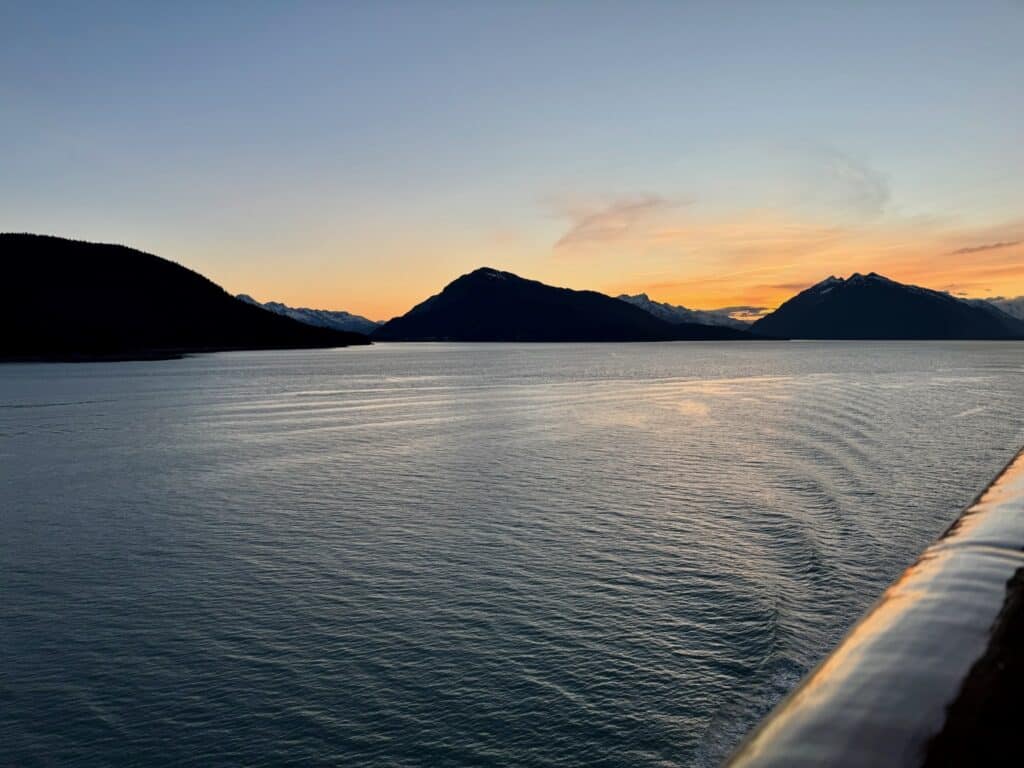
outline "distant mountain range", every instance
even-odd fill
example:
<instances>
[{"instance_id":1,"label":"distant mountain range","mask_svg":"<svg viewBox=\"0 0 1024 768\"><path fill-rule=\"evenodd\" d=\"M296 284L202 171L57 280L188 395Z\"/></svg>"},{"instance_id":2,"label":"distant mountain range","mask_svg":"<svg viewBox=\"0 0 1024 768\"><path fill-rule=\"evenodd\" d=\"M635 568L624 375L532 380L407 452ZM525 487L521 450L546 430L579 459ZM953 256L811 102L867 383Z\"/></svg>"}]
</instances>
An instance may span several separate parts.
<instances>
[{"instance_id":1,"label":"distant mountain range","mask_svg":"<svg viewBox=\"0 0 1024 768\"><path fill-rule=\"evenodd\" d=\"M0 309L0 359L124 359L172 357L188 352L242 349L334 347L369 343L369 338L384 341L528 341L535 342L717 340L769 338L818 339L1024 339L1024 299L961 299L943 292L902 284L877 274L830 277L794 296L768 315L749 326L722 313L696 310L651 300L646 294L614 298L597 292L555 287L492 268L481 268L460 277L405 314L381 324L347 312L294 308L275 302L261 304L245 294L235 298L204 277L173 262L123 246L88 243L41 235L0 234L0 247L8 290Z\"/></svg>"},{"instance_id":2,"label":"distant mountain range","mask_svg":"<svg viewBox=\"0 0 1024 768\"><path fill-rule=\"evenodd\" d=\"M187 352L246 349L334 347L369 343L366 336L307 325L239 301L204 277L173 262L123 246L82 242L40 235L0 234L0 244L6 289L4 300L0 305L0 359L123 359L172 357Z\"/></svg>"},{"instance_id":3,"label":"distant mountain range","mask_svg":"<svg viewBox=\"0 0 1024 768\"><path fill-rule=\"evenodd\" d=\"M667 322L636 306L597 292L554 287L491 268L481 268L460 277L404 315L381 325L371 336L374 340L447 341L657 341L691 339L751 339L749 332L721 326Z\"/></svg>"},{"instance_id":4,"label":"distant mountain range","mask_svg":"<svg viewBox=\"0 0 1024 768\"><path fill-rule=\"evenodd\" d=\"M361 316L338 310L327 310L304 308L293 308L279 302L272 301L263 303L259 302L247 294L239 294L235 297L242 301L312 326L332 329L341 331L354 332L368 335L376 329L381 323Z\"/></svg>"},{"instance_id":5,"label":"distant mountain range","mask_svg":"<svg viewBox=\"0 0 1024 768\"><path fill-rule=\"evenodd\" d=\"M615 297L671 325L682 325L682 333L669 333L667 338L718 338L715 333L688 326L714 326L752 332L755 337L826 339L943 339L956 338L989 339L1018 338L1024 333L1024 297L984 299L957 298L947 293L902 284L872 272L868 275L854 274L848 279L830 277L794 297L780 308L754 324L730 317L726 311L696 310L651 299L646 293ZM644 327L608 326L599 331L557 325L564 321L551 314L552 326L527 328L525 314L532 314L538 287L548 289L540 310L548 314L552 306L579 294L603 295L592 292L558 289L485 267L461 278L446 288L437 307L433 297L377 334L383 324L346 312L289 307L279 302L260 303L242 293L239 299L314 326L372 334L378 339L409 338L478 339L485 326L428 330L418 312L425 307L435 321L441 308L454 320L453 306L461 303L466 313L477 311L466 305L469 295L464 283L476 283L478 292L529 284L536 290L521 290L518 298L506 295L505 319L489 318L485 336L489 339L645 339L666 337L664 328L652 329L645 319ZM489 284L494 276L503 276L510 284ZM484 308L493 315L498 305Z\"/></svg>"},{"instance_id":6,"label":"distant mountain range","mask_svg":"<svg viewBox=\"0 0 1024 768\"><path fill-rule=\"evenodd\" d=\"M989 303L995 306L1004 312L1020 320L1024 320L1024 296L1020 296L1015 298L997 298L985 300Z\"/></svg>"},{"instance_id":7,"label":"distant mountain range","mask_svg":"<svg viewBox=\"0 0 1024 768\"><path fill-rule=\"evenodd\" d=\"M750 323L735 319L722 312L689 309L683 306L659 302L650 299L646 293L634 295L620 294L617 299L634 305L667 322L675 324L682 323L691 323L707 325L717 325L742 330L749 330Z\"/></svg>"},{"instance_id":8,"label":"distant mountain range","mask_svg":"<svg viewBox=\"0 0 1024 768\"><path fill-rule=\"evenodd\" d=\"M995 339L1024 338L1024 322L986 302L962 300L942 292L899 283L874 273L855 274L848 278L830 277L793 297L772 313L754 323L752 329L755 333L785 338L814 339Z\"/></svg>"}]
</instances>

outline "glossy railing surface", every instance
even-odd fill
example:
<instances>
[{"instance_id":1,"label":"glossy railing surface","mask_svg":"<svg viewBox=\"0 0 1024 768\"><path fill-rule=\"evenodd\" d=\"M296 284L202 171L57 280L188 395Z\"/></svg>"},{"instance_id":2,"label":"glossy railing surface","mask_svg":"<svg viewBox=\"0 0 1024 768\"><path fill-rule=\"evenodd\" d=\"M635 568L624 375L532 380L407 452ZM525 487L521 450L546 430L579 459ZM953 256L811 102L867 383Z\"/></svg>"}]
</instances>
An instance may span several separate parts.
<instances>
[{"instance_id":1,"label":"glossy railing surface","mask_svg":"<svg viewBox=\"0 0 1024 768\"><path fill-rule=\"evenodd\" d=\"M1024 455L1023 451L961 517L897 580L824 662L748 736L727 764L733 766L905 766L1023 765L1024 713Z\"/></svg>"}]
</instances>

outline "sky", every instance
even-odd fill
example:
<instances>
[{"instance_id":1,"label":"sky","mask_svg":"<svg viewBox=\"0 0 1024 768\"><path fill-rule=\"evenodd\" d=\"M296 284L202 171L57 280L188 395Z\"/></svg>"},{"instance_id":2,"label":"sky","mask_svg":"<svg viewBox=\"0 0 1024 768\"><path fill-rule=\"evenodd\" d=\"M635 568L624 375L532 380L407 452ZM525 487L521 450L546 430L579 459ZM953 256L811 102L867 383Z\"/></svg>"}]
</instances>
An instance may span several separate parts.
<instances>
[{"instance_id":1,"label":"sky","mask_svg":"<svg viewBox=\"0 0 1024 768\"><path fill-rule=\"evenodd\" d=\"M769 307L831 274L876 271L902 281L971 296L1024 295L1024 2L1017 0L866 2L388 2L0 2L0 231L36 232L131 245L192 267L235 293L384 319L402 313L461 274L485 264L557 285L634 293L695 308Z\"/></svg>"}]
</instances>

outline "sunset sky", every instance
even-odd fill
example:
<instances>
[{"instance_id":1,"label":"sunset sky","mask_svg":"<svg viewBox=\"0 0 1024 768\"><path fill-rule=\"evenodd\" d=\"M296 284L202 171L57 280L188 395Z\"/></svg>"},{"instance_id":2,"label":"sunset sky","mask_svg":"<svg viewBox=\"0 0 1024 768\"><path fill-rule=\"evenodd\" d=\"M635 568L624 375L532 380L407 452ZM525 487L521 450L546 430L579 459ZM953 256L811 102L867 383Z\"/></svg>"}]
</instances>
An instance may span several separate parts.
<instances>
[{"instance_id":1,"label":"sunset sky","mask_svg":"<svg viewBox=\"0 0 1024 768\"><path fill-rule=\"evenodd\" d=\"M1024 295L1024 3L1018 1L830 3L619 2L492 3L468 2L236 3L2 3L0 11L0 230L37 232L132 245L193 267L230 290L297 305L350 310L379 320L401 313L460 274L484 264L556 284L615 293L647 291L653 298L698 308L769 307L827 275L875 270L899 280L973 296Z\"/></svg>"}]
</instances>

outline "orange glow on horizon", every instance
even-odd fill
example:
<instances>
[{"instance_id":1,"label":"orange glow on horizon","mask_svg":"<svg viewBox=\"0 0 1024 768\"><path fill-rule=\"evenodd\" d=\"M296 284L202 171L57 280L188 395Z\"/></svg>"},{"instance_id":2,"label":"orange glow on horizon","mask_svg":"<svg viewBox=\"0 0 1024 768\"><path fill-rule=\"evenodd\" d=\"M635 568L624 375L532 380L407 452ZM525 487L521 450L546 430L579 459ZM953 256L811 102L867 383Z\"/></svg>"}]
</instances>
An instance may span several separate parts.
<instances>
[{"instance_id":1,"label":"orange glow on horizon","mask_svg":"<svg viewBox=\"0 0 1024 768\"><path fill-rule=\"evenodd\" d=\"M876 272L897 281L974 298L1024 295L1024 242L1015 234L1024 230L1020 222L987 231L946 230L923 223L890 224L873 227L811 226L756 217L733 221L705 222L698 226L656 231L644 244L657 250L675 248L686 251L675 276L667 269L659 279L629 280L616 286L621 293L645 292L653 299L699 309L745 306L774 308L797 293L831 275L848 276L856 272Z\"/></svg>"},{"instance_id":2,"label":"orange glow on horizon","mask_svg":"<svg viewBox=\"0 0 1024 768\"><path fill-rule=\"evenodd\" d=\"M437 292L460 275L486 265L558 286L598 290L611 295L645 293L655 300L703 310L730 307L775 308L793 295L831 275L877 272L897 281L976 298L1024 295L1024 221L1013 221L996 227L954 228L927 221L897 220L845 225L797 221L775 213L751 212L739 215L713 217L674 212L675 220L655 219L640 227L595 229L584 239L566 244L548 234L461 237L439 232L430 244L401 237L382 242L294 244L288 251L302 254L303 268L282 270L274 252L254 260L251 248L231 260L231 269L213 258L224 251L210 251L195 267L234 293L249 293L261 301L276 300L294 306L344 310L382 321L401 314ZM375 256L354 261L349 254L355 251Z\"/></svg>"}]
</instances>

